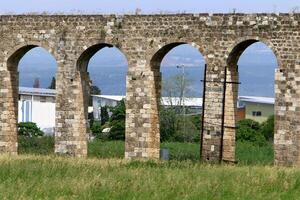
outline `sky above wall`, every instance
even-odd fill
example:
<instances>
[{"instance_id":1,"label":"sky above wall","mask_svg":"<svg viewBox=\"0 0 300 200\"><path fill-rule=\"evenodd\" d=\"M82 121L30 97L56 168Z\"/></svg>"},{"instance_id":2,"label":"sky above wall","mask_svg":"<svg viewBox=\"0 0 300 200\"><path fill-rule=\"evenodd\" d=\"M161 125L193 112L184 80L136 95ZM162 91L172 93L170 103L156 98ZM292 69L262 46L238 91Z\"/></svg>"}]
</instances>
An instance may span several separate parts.
<instances>
[{"instance_id":1,"label":"sky above wall","mask_svg":"<svg viewBox=\"0 0 300 200\"><path fill-rule=\"evenodd\" d=\"M141 9L143 13L178 12L187 12L196 13L203 12L207 13L224 12L224 13L233 12L234 8L238 12L244 12L248 13L253 12L290 12L296 8L300 8L300 0L1 0L0 14L11 13L16 13L41 12L45 11L50 12L61 12L70 13L74 12L93 13L134 13L137 8Z\"/></svg>"}]
</instances>

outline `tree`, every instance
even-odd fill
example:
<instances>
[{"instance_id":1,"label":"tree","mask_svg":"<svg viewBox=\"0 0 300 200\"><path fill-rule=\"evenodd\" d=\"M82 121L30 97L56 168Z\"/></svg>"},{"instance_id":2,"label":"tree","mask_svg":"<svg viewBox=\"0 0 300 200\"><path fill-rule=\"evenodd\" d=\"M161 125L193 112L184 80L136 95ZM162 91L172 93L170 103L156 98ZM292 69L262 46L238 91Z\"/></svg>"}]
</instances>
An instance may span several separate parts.
<instances>
[{"instance_id":1,"label":"tree","mask_svg":"<svg viewBox=\"0 0 300 200\"><path fill-rule=\"evenodd\" d=\"M163 96L165 96L163 100L169 105L167 106L160 106L160 129L161 141L169 141L188 142L192 142L199 141L200 135L200 116L194 117L187 117L185 114L184 103L186 94L190 95L191 91L190 89L193 81L191 79L187 79L182 73L178 75L172 76L163 81L162 88L162 92Z\"/></svg>"},{"instance_id":2,"label":"tree","mask_svg":"<svg viewBox=\"0 0 300 200\"><path fill-rule=\"evenodd\" d=\"M101 94L101 90L97 87L99 86L93 85L91 85L90 90L90 94L93 95L100 95Z\"/></svg>"},{"instance_id":3,"label":"tree","mask_svg":"<svg viewBox=\"0 0 300 200\"><path fill-rule=\"evenodd\" d=\"M248 142L250 142L256 145L262 146L266 144L266 140L264 136L261 132L261 128L259 123L253 120L249 119L245 119L238 122L237 127L237 132L236 137L237 141Z\"/></svg>"},{"instance_id":4,"label":"tree","mask_svg":"<svg viewBox=\"0 0 300 200\"><path fill-rule=\"evenodd\" d=\"M101 107L101 125L103 125L109 120L109 116L108 112L107 108L108 110L107 106L103 106L105 107Z\"/></svg>"},{"instance_id":5,"label":"tree","mask_svg":"<svg viewBox=\"0 0 300 200\"><path fill-rule=\"evenodd\" d=\"M56 89L56 81L55 77L52 77L51 83L49 87L47 88L50 89Z\"/></svg>"},{"instance_id":6,"label":"tree","mask_svg":"<svg viewBox=\"0 0 300 200\"><path fill-rule=\"evenodd\" d=\"M179 107L183 106L185 95L189 94L190 96L191 91L190 89L193 82L193 80L189 79L188 80L185 76L187 75L179 74L177 75L171 76L164 80L162 84L162 96L165 96L166 98L167 103L171 106Z\"/></svg>"},{"instance_id":7,"label":"tree","mask_svg":"<svg viewBox=\"0 0 300 200\"><path fill-rule=\"evenodd\" d=\"M39 78L35 78L33 85L33 88L40 88L40 83Z\"/></svg>"},{"instance_id":8,"label":"tree","mask_svg":"<svg viewBox=\"0 0 300 200\"><path fill-rule=\"evenodd\" d=\"M118 102L117 106L113 108L112 109L112 113L111 117L109 121L111 128L109 135L109 139L114 140L124 140L125 138L125 120L126 114L125 103L123 99L122 101Z\"/></svg>"},{"instance_id":9,"label":"tree","mask_svg":"<svg viewBox=\"0 0 300 200\"><path fill-rule=\"evenodd\" d=\"M101 90L96 86L95 85L91 85L90 88L90 95L100 95L101 94ZM91 106L93 105L93 100L92 96L89 97L89 103L88 101L90 107Z\"/></svg>"},{"instance_id":10,"label":"tree","mask_svg":"<svg viewBox=\"0 0 300 200\"><path fill-rule=\"evenodd\" d=\"M42 130L41 132L41 129L35 124L37 123L29 122L22 122L18 123L18 134L22 136L30 137L34 137L43 136L44 134Z\"/></svg>"},{"instance_id":11,"label":"tree","mask_svg":"<svg viewBox=\"0 0 300 200\"><path fill-rule=\"evenodd\" d=\"M264 136L266 140L271 141L273 141L274 137L274 115L273 115L269 117L266 121L261 124L261 132L263 136Z\"/></svg>"}]
</instances>

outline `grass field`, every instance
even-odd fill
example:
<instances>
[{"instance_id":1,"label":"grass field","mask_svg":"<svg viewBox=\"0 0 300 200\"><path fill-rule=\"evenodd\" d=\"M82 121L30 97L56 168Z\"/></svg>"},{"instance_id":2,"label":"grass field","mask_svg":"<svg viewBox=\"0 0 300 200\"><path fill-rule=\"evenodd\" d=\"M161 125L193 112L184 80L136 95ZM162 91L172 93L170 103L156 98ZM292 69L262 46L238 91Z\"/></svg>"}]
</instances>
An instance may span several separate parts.
<instances>
[{"instance_id":1,"label":"grass field","mask_svg":"<svg viewBox=\"0 0 300 200\"><path fill-rule=\"evenodd\" d=\"M271 144L261 147L255 146L250 143L239 143L238 141L236 151L236 159L240 165L272 165L273 161L273 150ZM89 143L88 150L88 157L105 158L124 158L124 141L106 141L96 140ZM200 156L200 148L199 144L193 143L185 143L171 142L169 143L162 143L161 148L169 149L170 153L170 160L174 160L181 161L185 160L198 161ZM53 138L49 137L42 138L36 138L32 139L20 138L19 141L19 154L37 154L48 155L53 154L54 150L54 142Z\"/></svg>"},{"instance_id":2,"label":"grass field","mask_svg":"<svg viewBox=\"0 0 300 200\"><path fill-rule=\"evenodd\" d=\"M10 157L1 155L0 160L0 199L212 199L216 200L237 199L255 200L262 199L266 200L283 199L300 199L300 170L293 168L279 168L268 166L244 166L210 165L187 161L177 161L161 162L147 161L149 162L135 161L130 162L122 159L79 159L63 157L23 155Z\"/></svg>"},{"instance_id":3,"label":"grass field","mask_svg":"<svg viewBox=\"0 0 300 200\"><path fill-rule=\"evenodd\" d=\"M87 159L78 159L66 157L58 157L53 154L53 138L38 138L28 142L25 138L20 138L19 156L10 156L4 155L0 156L0 199L132 199L225 199L244 199L248 200L269 199L300 199L300 169L292 168L280 168L272 166L273 156L272 146L259 147L246 143L237 143L237 155L238 165L210 165L198 162L199 158L199 145L187 143L163 143L160 147L170 149L170 161L129 161L122 159L124 155L124 141L96 141L89 143ZM44 154L42 155L31 155L33 154Z\"/></svg>"}]
</instances>

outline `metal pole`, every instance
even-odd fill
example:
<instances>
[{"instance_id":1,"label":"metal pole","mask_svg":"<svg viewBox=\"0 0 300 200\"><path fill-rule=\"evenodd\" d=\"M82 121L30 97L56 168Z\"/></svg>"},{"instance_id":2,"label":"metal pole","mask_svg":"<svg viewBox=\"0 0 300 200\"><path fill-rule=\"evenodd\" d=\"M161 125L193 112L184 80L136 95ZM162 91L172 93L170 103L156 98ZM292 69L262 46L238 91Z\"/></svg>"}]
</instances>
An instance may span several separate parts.
<instances>
[{"instance_id":1,"label":"metal pole","mask_svg":"<svg viewBox=\"0 0 300 200\"><path fill-rule=\"evenodd\" d=\"M204 121L205 117L204 119L205 105L205 101L206 85L206 76L207 68L207 64L205 64L204 69L203 87L202 102L202 114L201 119L202 117L201 126L201 130L200 147L200 159L204 160L203 159L203 147L204 131Z\"/></svg>"},{"instance_id":2,"label":"metal pole","mask_svg":"<svg viewBox=\"0 0 300 200\"><path fill-rule=\"evenodd\" d=\"M185 100L185 65L181 64L183 65L178 65L177 68L181 68L182 70L182 74L181 83L182 89L181 87L182 91L182 100L183 114L184 122L183 120L184 126L183 124L184 128L184 134L186 131L186 126L185 117L186 113L185 104L184 98Z\"/></svg>"},{"instance_id":3,"label":"metal pole","mask_svg":"<svg viewBox=\"0 0 300 200\"><path fill-rule=\"evenodd\" d=\"M220 155L219 162L221 163L223 159L223 147L224 131L225 115L225 105L226 95L227 79L227 66L225 66L224 75L223 93L222 112L221 130L221 134L220 149Z\"/></svg>"},{"instance_id":4,"label":"metal pole","mask_svg":"<svg viewBox=\"0 0 300 200\"><path fill-rule=\"evenodd\" d=\"M183 104L184 118L184 135L186 132L186 116L185 101L185 67L183 64L182 70L183 68L182 72L183 70Z\"/></svg>"}]
</instances>

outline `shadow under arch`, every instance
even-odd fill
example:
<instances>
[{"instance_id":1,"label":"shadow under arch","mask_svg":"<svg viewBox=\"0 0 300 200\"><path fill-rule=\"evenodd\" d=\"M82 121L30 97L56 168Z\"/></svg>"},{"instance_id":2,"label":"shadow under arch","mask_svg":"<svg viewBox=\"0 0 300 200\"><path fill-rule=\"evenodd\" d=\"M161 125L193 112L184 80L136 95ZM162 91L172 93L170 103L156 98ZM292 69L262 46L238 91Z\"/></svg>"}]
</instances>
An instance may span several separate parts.
<instances>
[{"instance_id":1,"label":"shadow under arch","mask_svg":"<svg viewBox=\"0 0 300 200\"><path fill-rule=\"evenodd\" d=\"M237 106L240 80L239 75L238 63L242 55L246 50L247 48L256 43L260 43L272 52L276 60L276 68L280 67L279 66L279 58L274 48L270 42L258 38L254 39L245 38L235 43L230 51L228 57L226 61L225 74L224 94L223 99L224 103L223 104L222 135L221 149L220 156L222 160L229 161L235 161L236 159L235 146L236 148L236 129L231 127L237 127L237 116L238 110ZM276 104L276 97L275 99L275 106ZM276 124L276 119L274 125Z\"/></svg>"}]
</instances>

